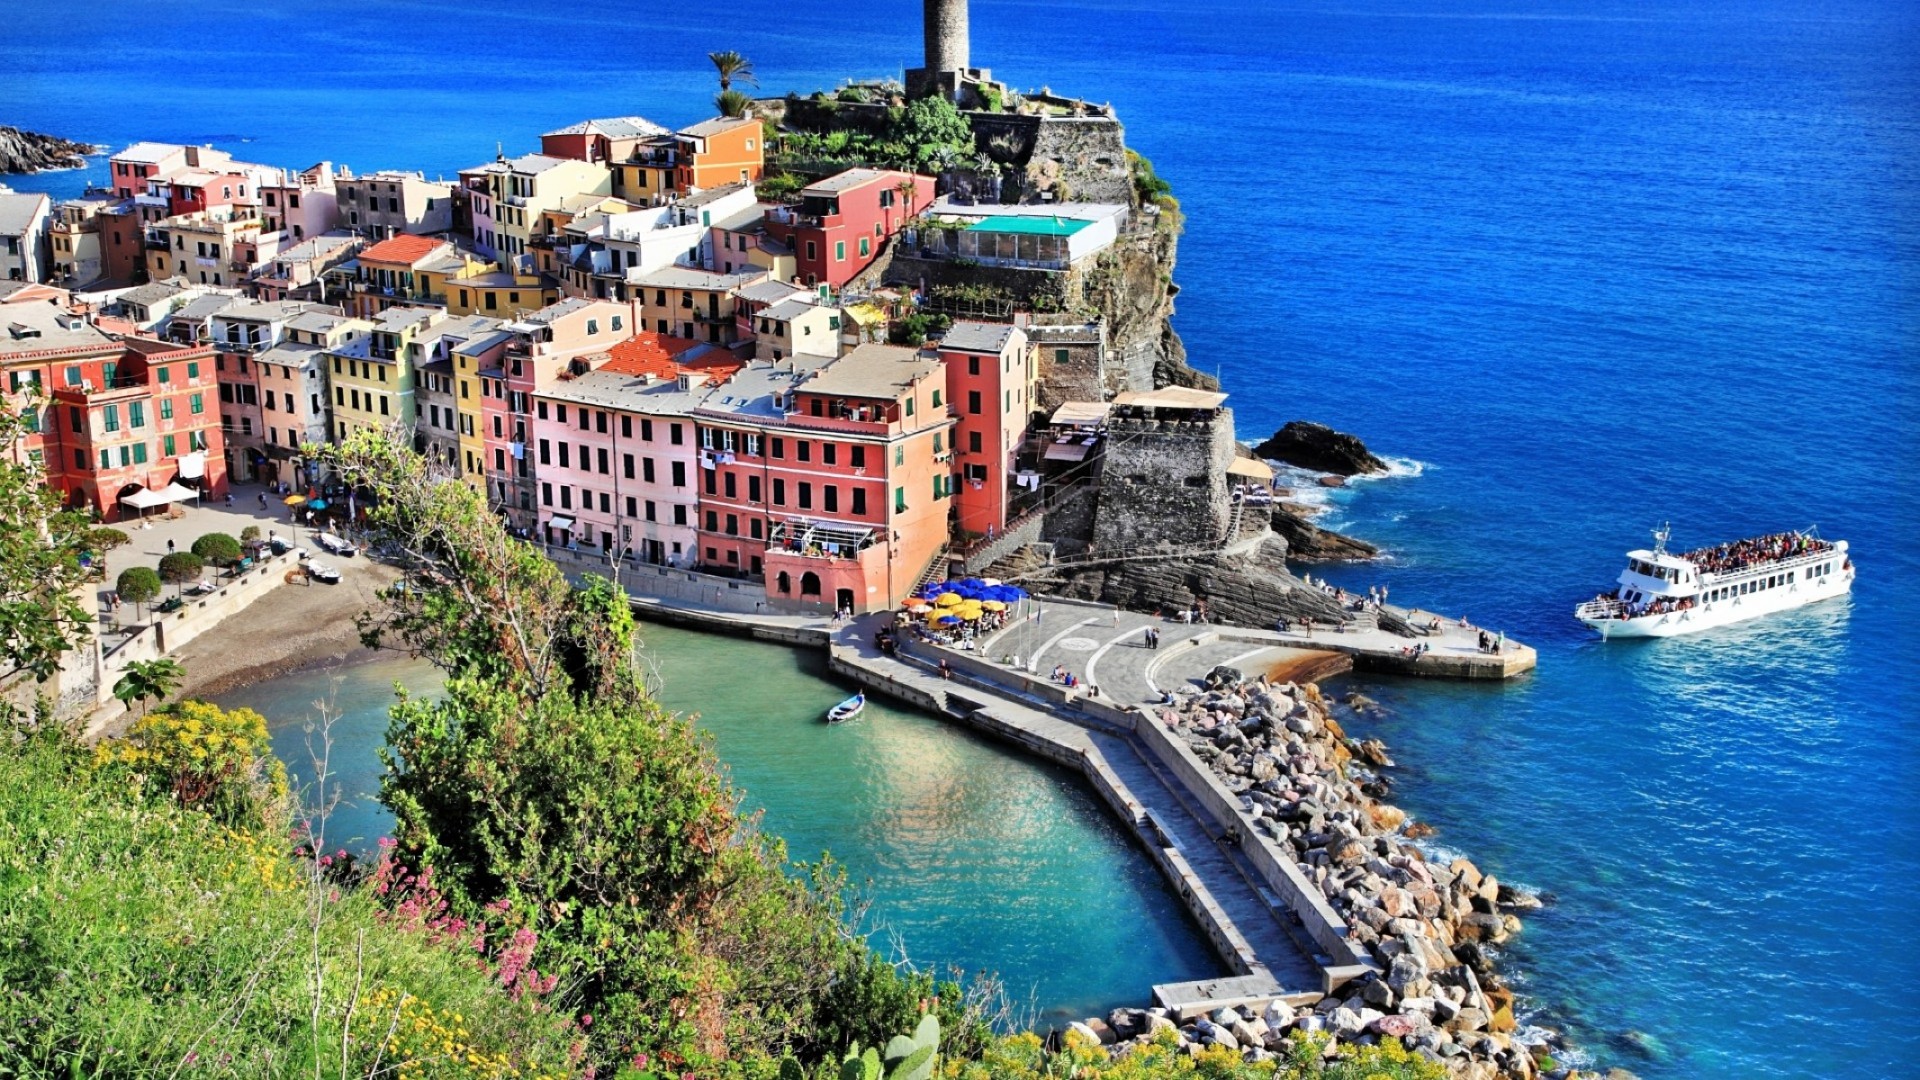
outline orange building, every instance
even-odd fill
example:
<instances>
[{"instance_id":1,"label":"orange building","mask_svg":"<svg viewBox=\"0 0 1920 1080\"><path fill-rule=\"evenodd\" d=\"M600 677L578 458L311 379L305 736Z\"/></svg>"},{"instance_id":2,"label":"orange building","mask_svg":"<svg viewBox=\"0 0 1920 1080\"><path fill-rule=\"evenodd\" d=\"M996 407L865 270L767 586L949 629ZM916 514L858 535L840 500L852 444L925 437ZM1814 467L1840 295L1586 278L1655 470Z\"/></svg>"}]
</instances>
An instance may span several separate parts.
<instances>
[{"instance_id":1,"label":"orange building","mask_svg":"<svg viewBox=\"0 0 1920 1080\"><path fill-rule=\"evenodd\" d=\"M756 118L717 117L685 127L676 132L634 143L625 155L609 162L613 170L613 195L637 204L657 203L670 194L682 194L738 183L756 183L764 173L763 125Z\"/></svg>"}]
</instances>

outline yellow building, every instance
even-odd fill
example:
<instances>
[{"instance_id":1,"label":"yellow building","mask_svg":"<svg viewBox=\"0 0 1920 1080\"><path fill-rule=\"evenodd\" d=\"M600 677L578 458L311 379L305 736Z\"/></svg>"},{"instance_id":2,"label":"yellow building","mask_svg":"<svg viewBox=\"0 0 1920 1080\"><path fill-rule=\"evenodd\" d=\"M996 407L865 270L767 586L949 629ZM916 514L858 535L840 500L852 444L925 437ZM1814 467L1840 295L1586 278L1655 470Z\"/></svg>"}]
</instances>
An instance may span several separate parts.
<instances>
[{"instance_id":1,"label":"yellow building","mask_svg":"<svg viewBox=\"0 0 1920 1080\"><path fill-rule=\"evenodd\" d=\"M491 268L487 272L448 282L444 300L450 315L478 314L507 318L541 309L559 300L559 288L553 279L538 273L517 274Z\"/></svg>"},{"instance_id":2,"label":"yellow building","mask_svg":"<svg viewBox=\"0 0 1920 1080\"><path fill-rule=\"evenodd\" d=\"M391 307L372 317L372 332L327 351L327 365L333 400L333 436L342 441L359 431L396 428L410 438L415 426L415 384L411 357L413 340L424 330L447 317L441 309L420 307Z\"/></svg>"},{"instance_id":3,"label":"yellow building","mask_svg":"<svg viewBox=\"0 0 1920 1080\"><path fill-rule=\"evenodd\" d=\"M612 195L612 175L606 165L534 154L511 159L503 158L459 173L471 213L473 239L482 250L509 259L529 254L543 228L542 215L579 195Z\"/></svg>"}]
</instances>

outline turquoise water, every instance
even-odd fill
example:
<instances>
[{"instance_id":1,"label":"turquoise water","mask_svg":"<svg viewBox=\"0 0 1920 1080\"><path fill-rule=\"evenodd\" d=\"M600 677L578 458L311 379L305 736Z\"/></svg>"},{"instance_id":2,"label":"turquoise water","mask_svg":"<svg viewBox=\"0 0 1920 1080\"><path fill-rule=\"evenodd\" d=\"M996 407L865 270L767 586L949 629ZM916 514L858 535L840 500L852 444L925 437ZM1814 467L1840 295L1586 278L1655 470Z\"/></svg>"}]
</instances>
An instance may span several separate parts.
<instances>
[{"instance_id":1,"label":"turquoise water","mask_svg":"<svg viewBox=\"0 0 1920 1080\"><path fill-rule=\"evenodd\" d=\"M867 927L882 950L930 969L996 973L1016 1006L1042 1024L1101 1014L1117 1005L1146 1003L1151 984L1217 975L1223 969L1164 882L1076 774L1033 760L920 714L873 701L859 723L829 727L820 717L848 691L828 681L822 656L741 640L647 625L643 636L664 703L697 715L752 811L804 861L831 852L868 908ZM374 800L380 770L374 758L396 679L422 695L439 686L438 672L422 662L383 661L342 670L291 676L228 694L220 703L254 707L270 718L275 748L303 780L311 780L318 738L312 702L331 695L336 710L331 767L346 804L328 819L329 844L368 847L391 820Z\"/></svg>"},{"instance_id":2,"label":"turquoise water","mask_svg":"<svg viewBox=\"0 0 1920 1080\"><path fill-rule=\"evenodd\" d=\"M1244 437L1305 417L1355 431L1384 453L1424 462L1424 474L1343 495L1342 520L1389 548L1390 564L1329 575L1471 616L1540 648L1540 672L1508 688L1382 684L1410 805L1496 873L1558 894L1515 946L1536 1010L1650 1080L1901 1075L1919 1013L1920 952L1906 942L1920 869L1920 756L1911 629L1920 610L1920 497L1909 471L1920 429L1920 48L1920 7L1907 0L1462 0L1444 5L1365 0L1314 6L1187 0L974 1L973 58L1008 80L1109 98L1187 210L1177 323L1198 367L1224 375ZM698 118L713 87L704 54L733 47L752 57L767 90L828 88L844 75L893 73L919 50L918 4L741 0L721 28L674 8L585 0L549 9L484 0L459 5L347 0L314 14L217 0L180 19L131 18L111 7L24 0L9 7L0 118L85 139L218 141L245 155L300 168L317 159L451 171L584 116L641 112L673 124ZM1598 645L1567 617L1664 518L1686 546L1809 524L1853 541L1862 574L1853 600L1691 640ZM19 181L71 193L80 173Z\"/></svg>"}]
</instances>

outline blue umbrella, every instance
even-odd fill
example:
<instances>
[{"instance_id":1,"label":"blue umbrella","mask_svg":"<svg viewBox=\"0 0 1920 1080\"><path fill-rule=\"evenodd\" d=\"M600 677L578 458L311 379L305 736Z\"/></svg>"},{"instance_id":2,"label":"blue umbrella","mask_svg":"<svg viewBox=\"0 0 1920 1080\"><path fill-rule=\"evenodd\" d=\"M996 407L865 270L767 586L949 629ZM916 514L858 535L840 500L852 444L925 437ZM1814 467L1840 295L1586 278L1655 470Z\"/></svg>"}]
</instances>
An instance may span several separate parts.
<instances>
[{"instance_id":1,"label":"blue umbrella","mask_svg":"<svg viewBox=\"0 0 1920 1080\"><path fill-rule=\"evenodd\" d=\"M325 499L313 499L306 504L310 510L325 510L329 504Z\"/></svg>"},{"instance_id":2,"label":"blue umbrella","mask_svg":"<svg viewBox=\"0 0 1920 1080\"><path fill-rule=\"evenodd\" d=\"M949 615L943 616L938 620L938 625L958 625L962 620L956 616Z\"/></svg>"}]
</instances>

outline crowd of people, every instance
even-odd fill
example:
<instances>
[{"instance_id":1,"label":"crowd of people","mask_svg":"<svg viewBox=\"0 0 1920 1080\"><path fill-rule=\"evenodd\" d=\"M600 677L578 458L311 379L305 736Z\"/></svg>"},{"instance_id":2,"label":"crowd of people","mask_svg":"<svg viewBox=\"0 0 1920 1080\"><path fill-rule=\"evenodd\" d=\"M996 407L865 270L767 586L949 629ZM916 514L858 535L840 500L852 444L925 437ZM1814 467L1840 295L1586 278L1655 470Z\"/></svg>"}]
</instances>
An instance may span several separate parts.
<instances>
[{"instance_id":1,"label":"crowd of people","mask_svg":"<svg viewBox=\"0 0 1920 1080\"><path fill-rule=\"evenodd\" d=\"M1814 554L1829 550L1834 546L1829 542L1797 532L1786 532L1747 539L1698 550L1681 556L1703 573L1723 573L1806 554Z\"/></svg>"}]
</instances>

